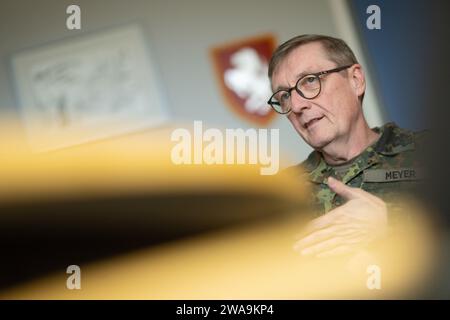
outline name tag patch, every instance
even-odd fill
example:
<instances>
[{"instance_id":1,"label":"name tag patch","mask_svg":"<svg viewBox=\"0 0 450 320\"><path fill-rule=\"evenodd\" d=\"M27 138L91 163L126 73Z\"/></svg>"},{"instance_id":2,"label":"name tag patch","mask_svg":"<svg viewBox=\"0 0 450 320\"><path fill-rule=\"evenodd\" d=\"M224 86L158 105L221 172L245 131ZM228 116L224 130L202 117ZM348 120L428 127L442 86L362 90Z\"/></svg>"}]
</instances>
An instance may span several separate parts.
<instances>
[{"instance_id":1,"label":"name tag patch","mask_svg":"<svg viewBox=\"0 0 450 320\"><path fill-rule=\"evenodd\" d=\"M405 181L409 181L422 179L422 175L420 171L416 168L396 168L394 169L376 169L368 170L364 171L363 178L364 182L384 182Z\"/></svg>"}]
</instances>

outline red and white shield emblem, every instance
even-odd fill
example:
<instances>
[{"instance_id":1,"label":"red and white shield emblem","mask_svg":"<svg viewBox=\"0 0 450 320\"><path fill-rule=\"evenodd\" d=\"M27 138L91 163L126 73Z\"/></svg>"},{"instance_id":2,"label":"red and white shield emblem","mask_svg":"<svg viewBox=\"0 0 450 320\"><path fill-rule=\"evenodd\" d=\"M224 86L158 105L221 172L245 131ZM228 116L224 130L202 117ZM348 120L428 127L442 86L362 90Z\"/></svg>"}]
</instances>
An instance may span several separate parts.
<instances>
[{"instance_id":1,"label":"red and white shield emblem","mask_svg":"<svg viewBox=\"0 0 450 320\"><path fill-rule=\"evenodd\" d=\"M270 82L267 74L269 61L275 48L275 37L269 34L235 42L213 48L211 53L218 81L226 101L229 106L245 119L262 126L266 125L273 119L276 114L267 103L272 93L270 86Z\"/></svg>"}]
</instances>

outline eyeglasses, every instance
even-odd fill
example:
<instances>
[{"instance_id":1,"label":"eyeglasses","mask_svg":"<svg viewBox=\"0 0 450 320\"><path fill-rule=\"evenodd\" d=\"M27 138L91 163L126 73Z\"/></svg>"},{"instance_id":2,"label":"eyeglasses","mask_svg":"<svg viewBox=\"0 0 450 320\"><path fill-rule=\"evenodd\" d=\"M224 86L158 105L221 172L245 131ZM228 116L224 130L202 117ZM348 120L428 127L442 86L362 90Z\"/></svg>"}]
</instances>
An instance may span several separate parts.
<instances>
[{"instance_id":1,"label":"eyeglasses","mask_svg":"<svg viewBox=\"0 0 450 320\"><path fill-rule=\"evenodd\" d=\"M291 92L295 89L297 93L301 96L306 99L314 99L320 94L321 90L321 82L320 77L335 72L339 72L348 68L354 64L352 64L316 73L306 75L298 79L295 86L287 89L283 89L279 90L272 95L268 102L269 105L278 113L282 114L286 114L290 112L292 107L291 98Z\"/></svg>"}]
</instances>

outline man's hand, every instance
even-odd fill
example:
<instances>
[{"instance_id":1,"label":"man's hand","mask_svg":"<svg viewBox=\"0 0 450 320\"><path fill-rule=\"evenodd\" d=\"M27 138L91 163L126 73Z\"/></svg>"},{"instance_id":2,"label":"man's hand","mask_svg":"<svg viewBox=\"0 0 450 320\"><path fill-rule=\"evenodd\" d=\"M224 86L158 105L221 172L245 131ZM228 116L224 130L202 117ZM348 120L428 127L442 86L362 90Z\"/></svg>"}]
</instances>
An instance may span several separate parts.
<instances>
[{"instance_id":1,"label":"man's hand","mask_svg":"<svg viewBox=\"0 0 450 320\"><path fill-rule=\"evenodd\" d=\"M319 257L325 257L352 252L357 250L363 247L369 243L384 236L387 230L387 210L385 202L379 198L361 189L350 187L331 177L327 179L329 187L337 194L344 198L347 202L343 205L332 210L326 214L318 218L311 221L300 235L301 239L294 245L294 249L300 251L302 255L307 255Z\"/></svg>"}]
</instances>

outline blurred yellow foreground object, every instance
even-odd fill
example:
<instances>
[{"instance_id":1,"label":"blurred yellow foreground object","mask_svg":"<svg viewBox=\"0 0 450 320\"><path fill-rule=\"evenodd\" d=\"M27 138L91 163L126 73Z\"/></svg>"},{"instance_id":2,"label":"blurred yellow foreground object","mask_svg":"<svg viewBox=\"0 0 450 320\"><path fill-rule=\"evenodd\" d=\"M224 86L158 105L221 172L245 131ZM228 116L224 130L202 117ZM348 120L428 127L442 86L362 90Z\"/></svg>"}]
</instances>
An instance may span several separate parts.
<instances>
[{"instance_id":1,"label":"blurred yellow foreground object","mask_svg":"<svg viewBox=\"0 0 450 320\"><path fill-rule=\"evenodd\" d=\"M15 135L16 130L10 128L3 132L0 147L0 235L2 255L0 298L7 299L291 299L314 298L388 298L406 294L421 284L432 261L429 236L419 227L412 226L405 234L396 235L373 251L361 251L349 256L318 260L302 258L292 247L295 235L312 216L305 204L309 195L306 185L299 178L279 174L275 176L260 176L258 166L212 166L202 165L174 166L170 159L170 127L40 154L31 154ZM70 265L80 266L80 289L69 290L66 282L70 276L65 270ZM371 288L373 266L379 268L381 288Z\"/></svg>"}]
</instances>

